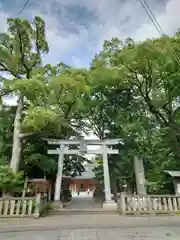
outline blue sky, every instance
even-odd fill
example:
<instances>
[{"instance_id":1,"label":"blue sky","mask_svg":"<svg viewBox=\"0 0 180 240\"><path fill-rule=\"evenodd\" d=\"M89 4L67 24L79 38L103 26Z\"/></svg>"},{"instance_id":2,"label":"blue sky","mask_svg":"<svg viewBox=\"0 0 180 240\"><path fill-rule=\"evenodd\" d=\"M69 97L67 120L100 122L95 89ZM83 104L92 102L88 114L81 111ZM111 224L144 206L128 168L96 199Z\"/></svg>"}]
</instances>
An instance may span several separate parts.
<instances>
[{"instance_id":1,"label":"blue sky","mask_svg":"<svg viewBox=\"0 0 180 240\"><path fill-rule=\"evenodd\" d=\"M76 67L84 67L88 66L94 54L100 51L104 40L108 40L115 36L123 39L130 36L136 40L143 40L149 37L156 37L158 34L148 18L138 0L55 0L31 0L21 15L21 17L32 20L35 15L40 15L46 21L46 30L47 38L49 43L50 51L48 55L44 57L44 62L55 64L61 61ZM173 34L180 26L180 13L179 15L180 0L148 0L149 3L166 34ZM0 32L5 31L6 29L6 19L9 17L16 17L25 0L0 0Z\"/></svg>"}]
</instances>

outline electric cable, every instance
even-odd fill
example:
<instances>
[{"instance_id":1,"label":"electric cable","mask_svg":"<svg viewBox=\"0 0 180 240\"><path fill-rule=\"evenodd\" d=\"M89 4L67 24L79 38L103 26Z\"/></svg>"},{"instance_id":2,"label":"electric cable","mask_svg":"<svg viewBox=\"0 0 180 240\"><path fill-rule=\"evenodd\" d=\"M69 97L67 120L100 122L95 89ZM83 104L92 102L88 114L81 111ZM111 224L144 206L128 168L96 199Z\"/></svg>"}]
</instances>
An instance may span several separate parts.
<instances>
[{"instance_id":1,"label":"electric cable","mask_svg":"<svg viewBox=\"0 0 180 240\"><path fill-rule=\"evenodd\" d=\"M151 20L153 24L157 30L160 35L165 35L165 34L160 24L156 18L154 14L146 0L139 0L139 1L147 14ZM174 58L180 66L180 59L174 50L172 52Z\"/></svg>"},{"instance_id":2,"label":"electric cable","mask_svg":"<svg viewBox=\"0 0 180 240\"><path fill-rule=\"evenodd\" d=\"M26 1L20 10L17 16L20 16L21 14L24 10L30 1L31 0L26 0Z\"/></svg>"}]
</instances>

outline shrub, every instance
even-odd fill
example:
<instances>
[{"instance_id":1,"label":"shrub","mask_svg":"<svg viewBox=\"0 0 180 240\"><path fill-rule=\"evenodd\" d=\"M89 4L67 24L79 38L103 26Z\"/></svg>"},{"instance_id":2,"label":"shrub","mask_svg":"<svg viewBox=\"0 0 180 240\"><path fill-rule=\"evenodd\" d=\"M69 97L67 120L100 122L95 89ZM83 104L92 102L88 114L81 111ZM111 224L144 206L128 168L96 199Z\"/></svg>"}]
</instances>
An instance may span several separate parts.
<instances>
[{"instance_id":1,"label":"shrub","mask_svg":"<svg viewBox=\"0 0 180 240\"><path fill-rule=\"evenodd\" d=\"M20 193L22 191L23 187L24 180L23 176L24 176L23 172L14 173L9 166L5 165L6 166L2 165L0 167L0 189L3 194L9 194Z\"/></svg>"}]
</instances>

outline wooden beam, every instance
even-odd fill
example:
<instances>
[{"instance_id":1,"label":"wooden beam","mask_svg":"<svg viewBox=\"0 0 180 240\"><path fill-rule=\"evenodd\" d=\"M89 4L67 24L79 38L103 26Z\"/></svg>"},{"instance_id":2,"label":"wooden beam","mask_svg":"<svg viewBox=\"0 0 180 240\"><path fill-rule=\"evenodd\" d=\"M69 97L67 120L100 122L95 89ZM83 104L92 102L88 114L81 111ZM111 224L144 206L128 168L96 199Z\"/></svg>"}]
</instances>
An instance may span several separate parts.
<instances>
[{"instance_id":1,"label":"wooden beam","mask_svg":"<svg viewBox=\"0 0 180 240\"><path fill-rule=\"evenodd\" d=\"M64 149L64 154L71 155L71 154L76 155L74 154L78 155L82 155L81 154L80 150L76 149ZM101 149L98 149L94 150L86 150L88 151L84 154L102 154L103 152L103 150ZM117 149L107 149L107 154L119 154L119 150ZM59 149L53 149L55 150L51 149L53 150L49 149L47 153L50 154L59 154Z\"/></svg>"},{"instance_id":2,"label":"wooden beam","mask_svg":"<svg viewBox=\"0 0 180 240\"><path fill-rule=\"evenodd\" d=\"M87 145L105 145L103 144L108 145L116 145L122 140L118 139L111 139L99 140L95 139L87 140L71 140L55 139L50 139L46 138L48 139L43 139L46 140L49 144L58 145L62 144L67 145L80 145L81 141L82 142Z\"/></svg>"}]
</instances>

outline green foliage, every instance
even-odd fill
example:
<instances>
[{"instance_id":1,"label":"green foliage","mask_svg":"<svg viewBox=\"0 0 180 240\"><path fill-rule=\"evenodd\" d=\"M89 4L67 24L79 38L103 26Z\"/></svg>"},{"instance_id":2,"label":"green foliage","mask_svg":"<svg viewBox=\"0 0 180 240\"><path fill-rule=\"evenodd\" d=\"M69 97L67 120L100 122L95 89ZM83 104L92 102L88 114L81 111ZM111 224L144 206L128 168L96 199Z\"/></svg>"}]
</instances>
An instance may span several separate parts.
<instances>
[{"instance_id":1,"label":"green foliage","mask_svg":"<svg viewBox=\"0 0 180 240\"><path fill-rule=\"evenodd\" d=\"M39 100L40 96L42 96L46 95L46 90L45 85L42 80L37 78L39 77L35 75L33 78L29 79L19 79L15 80L13 85L11 81L11 86L12 90L14 90L20 92L29 100L33 102L37 102L38 98Z\"/></svg>"},{"instance_id":2,"label":"green foliage","mask_svg":"<svg viewBox=\"0 0 180 240\"><path fill-rule=\"evenodd\" d=\"M22 138L23 146L21 168L32 173L36 169L43 175L55 176L57 165L57 158L47 156L47 144L40 139L41 136L61 138L81 138L82 132L92 132L101 139L108 138L121 138L121 143L118 147L120 154L116 156L109 156L109 165L111 181L114 191L117 186L127 184L129 189L133 190L135 183L133 167L133 160L134 156L142 157L144 161L148 188L149 192L163 192L169 181L163 173L165 169L174 170L179 170L180 147L180 133L179 129L180 115L179 106L180 86L180 66L172 53L173 49L178 56L180 52L180 38L179 31L174 37L164 36L160 38L148 40L138 43L129 38L123 41L116 38L104 42L103 49L92 61L90 69L75 69L63 63L59 63L55 66L50 65L42 66L41 55L48 52L48 45L45 38L45 22L37 16L32 23L21 19L8 19L9 28L6 34L0 34L0 72L7 72L12 76L11 80L1 77L0 82L2 87L0 91L0 98L2 103L2 97L9 94L20 95L24 97L21 122L21 135L28 136L29 132L33 133L32 137ZM4 164L9 161L12 142L12 126L15 110L2 108L0 122L0 162ZM80 175L83 170L82 163L86 159L74 156L65 157L64 174ZM103 184L103 176L102 161L94 170L97 179ZM7 118L10 111L10 119Z\"/></svg>"},{"instance_id":3,"label":"green foliage","mask_svg":"<svg viewBox=\"0 0 180 240\"><path fill-rule=\"evenodd\" d=\"M79 108L81 102L80 98L82 94L88 93L89 88L88 87L89 76L87 71L79 69L72 70L72 69L66 67L65 69L61 71L59 70L60 66L58 65L54 67L50 66L46 66L44 72L41 72L41 76L38 77L44 79L49 73L48 82L37 80L35 75L34 79L26 81L30 84L23 84L22 80L18 81L19 86L24 89L23 91L24 95L26 91L34 97L27 98L32 101L26 112L23 122L23 129L25 132L30 131L35 132L39 132L51 127L52 131L57 132L61 131L64 127L66 128L70 126L72 121L74 120L74 116ZM30 87L32 83L34 90ZM39 85L35 83L39 81Z\"/></svg>"},{"instance_id":4,"label":"green foliage","mask_svg":"<svg viewBox=\"0 0 180 240\"><path fill-rule=\"evenodd\" d=\"M8 164L11 156L12 138L12 125L15 112L16 109L13 107L8 107L2 106L0 113L0 165L4 164Z\"/></svg>"},{"instance_id":5,"label":"green foliage","mask_svg":"<svg viewBox=\"0 0 180 240\"><path fill-rule=\"evenodd\" d=\"M11 18L7 20L8 26L9 26L8 31L1 40L0 45L0 51L1 55L0 59L1 63L1 71L6 71L12 74L14 77L19 78L19 75L26 75L30 77L29 75L33 68L42 62L41 61L40 54L44 52L48 52L48 45L45 39L45 31L44 33L45 24L40 17L35 17L32 24L25 20L17 18L13 19ZM34 45L36 50L34 52Z\"/></svg>"},{"instance_id":6,"label":"green foliage","mask_svg":"<svg viewBox=\"0 0 180 240\"><path fill-rule=\"evenodd\" d=\"M47 150L50 148L47 142L40 138L44 135L37 134L33 134L23 138L23 146L21 160L20 165L20 169L25 172L31 178L43 178L44 174L48 179L55 179L57 171L57 166L58 156L52 156L47 154ZM0 113L0 157L0 165L8 165L11 155L12 143L12 123L14 118L15 112L15 107L4 107ZM65 156L64 167L64 174L75 175L79 175L85 169L81 166L84 161L84 158L80 157L72 156ZM57 127L54 122L48 130L47 126L44 133L46 137L50 135L52 137L57 136L61 138L62 131L57 131ZM73 136L77 132L68 127L65 132L66 136ZM54 134L52 130L54 126Z\"/></svg>"},{"instance_id":7,"label":"green foliage","mask_svg":"<svg viewBox=\"0 0 180 240\"><path fill-rule=\"evenodd\" d=\"M96 165L93 169L94 175L95 173L95 178L98 182L99 183L103 185L104 184L104 180L103 165L103 160L99 159L96 159Z\"/></svg>"},{"instance_id":8,"label":"green foliage","mask_svg":"<svg viewBox=\"0 0 180 240\"><path fill-rule=\"evenodd\" d=\"M125 98L124 91L117 91L110 95L107 101L111 107L109 109L103 106L104 115L98 119L105 119L110 116L110 124L106 124L106 136L112 138L121 138L124 144L120 149L120 157L117 158L110 155L109 165L112 178L119 179L119 184L125 182L132 187L134 182L133 165L133 157L138 156L144 158L148 190L151 192L162 192L168 181L164 175L164 170L168 169L179 170L179 154L180 150L179 125L179 78L179 65L172 55L172 49L176 49L178 54L180 47L180 42L179 35L172 37L164 36L158 39L148 40L141 43L135 43L131 38L124 41L114 38L110 41L105 41L103 50L100 54L96 56L91 65L93 71L103 71L102 75L106 82L110 82L113 86L113 92L115 88L120 89L130 89L128 98ZM98 177L102 178L100 172L100 166L96 171ZM98 108L103 101L99 99L96 103ZM114 78L113 72L118 74L118 79ZM106 93L111 89L108 86ZM105 84L103 83L102 89L104 90ZM118 101L121 97L123 101ZM97 120L97 115L98 110L95 115ZM112 111L115 106L115 111ZM103 74L106 74L105 78ZM101 129L99 125L98 129Z\"/></svg>"},{"instance_id":9,"label":"green foliage","mask_svg":"<svg viewBox=\"0 0 180 240\"><path fill-rule=\"evenodd\" d=\"M23 177L23 172L14 173L9 167L10 166L5 165L1 165L0 168L0 189L3 194L7 194L20 193L22 191L23 187L24 180Z\"/></svg>"},{"instance_id":10,"label":"green foliage","mask_svg":"<svg viewBox=\"0 0 180 240\"><path fill-rule=\"evenodd\" d=\"M22 155L22 160L20 166L21 169L26 172L29 177L32 178L44 178L44 176L48 177L48 179L51 178L56 175L57 167L57 160L56 158L52 156L48 156L47 151L49 147L46 141L42 140L39 135L32 135L26 139L26 142L24 143Z\"/></svg>"},{"instance_id":11,"label":"green foliage","mask_svg":"<svg viewBox=\"0 0 180 240\"><path fill-rule=\"evenodd\" d=\"M28 130L29 131L39 132L44 129L47 125L55 122L57 118L57 116L55 112L49 109L48 109L41 107L30 105L29 109L27 110L26 115L23 121L23 126L26 131Z\"/></svg>"}]
</instances>

